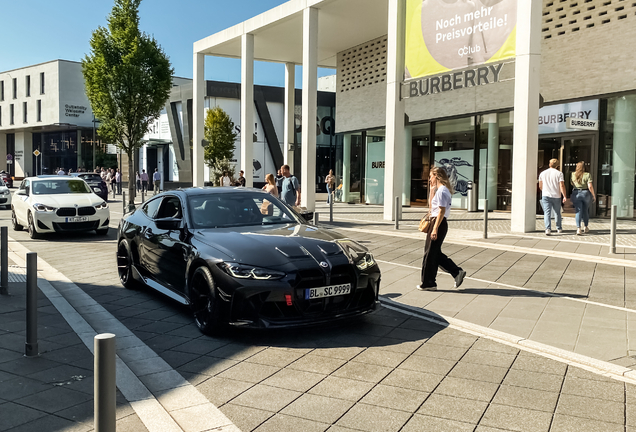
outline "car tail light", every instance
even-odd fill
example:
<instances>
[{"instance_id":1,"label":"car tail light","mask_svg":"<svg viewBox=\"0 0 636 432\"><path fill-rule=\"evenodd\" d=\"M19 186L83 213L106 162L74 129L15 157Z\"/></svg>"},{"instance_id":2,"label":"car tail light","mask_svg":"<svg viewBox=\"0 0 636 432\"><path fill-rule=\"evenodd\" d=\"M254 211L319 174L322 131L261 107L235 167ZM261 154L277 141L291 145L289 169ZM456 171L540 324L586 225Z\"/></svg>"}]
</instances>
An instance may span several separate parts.
<instances>
[{"instance_id":1,"label":"car tail light","mask_svg":"<svg viewBox=\"0 0 636 432\"><path fill-rule=\"evenodd\" d=\"M286 302L287 306L292 306L292 296L290 294L286 294L285 297Z\"/></svg>"}]
</instances>

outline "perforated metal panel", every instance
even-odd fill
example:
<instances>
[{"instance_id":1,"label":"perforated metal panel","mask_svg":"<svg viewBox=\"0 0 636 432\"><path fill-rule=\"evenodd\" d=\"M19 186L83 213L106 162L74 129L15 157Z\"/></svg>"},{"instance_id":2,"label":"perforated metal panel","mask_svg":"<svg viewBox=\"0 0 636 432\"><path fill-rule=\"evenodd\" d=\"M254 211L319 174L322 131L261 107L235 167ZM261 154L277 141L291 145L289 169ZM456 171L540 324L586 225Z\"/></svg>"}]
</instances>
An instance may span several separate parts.
<instances>
[{"instance_id":1,"label":"perforated metal panel","mask_svg":"<svg viewBox=\"0 0 636 432\"><path fill-rule=\"evenodd\" d=\"M630 20L636 23L636 1L632 0L543 0L542 38L549 39L605 25L622 20Z\"/></svg>"},{"instance_id":2,"label":"perforated metal panel","mask_svg":"<svg viewBox=\"0 0 636 432\"><path fill-rule=\"evenodd\" d=\"M337 92L344 92L381 83L385 83L386 79L387 47L387 36L384 36L349 49L338 54L337 65Z\"/></svg>"}]
</instances>

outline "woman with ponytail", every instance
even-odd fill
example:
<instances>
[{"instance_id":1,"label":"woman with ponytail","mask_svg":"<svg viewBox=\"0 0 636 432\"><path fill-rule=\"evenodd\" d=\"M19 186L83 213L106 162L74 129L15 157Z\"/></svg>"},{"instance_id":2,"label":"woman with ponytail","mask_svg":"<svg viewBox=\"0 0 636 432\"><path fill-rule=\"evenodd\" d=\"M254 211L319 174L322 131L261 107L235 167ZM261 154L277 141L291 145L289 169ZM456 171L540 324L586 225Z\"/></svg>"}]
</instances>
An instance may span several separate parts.
<instances>
[{"instance_id":1,"label":"woman with ponytail","mask_svg":"<svg viewBox=\"0 0 636 432\"><path fill-rule=\"evenodd\" d=\"M455 280L455 288L459 288L462 283L466 273L440 250L448 230L447 217L450 213L451 202L454 191L445 170L440 167L433 167L429 179L431 194L431 215L432 219L426 240L421 275L421 284L416 287L423 291L437 291L436 276L439 268L451 274Z\"/></svg>"},{"instance_id":2,"label":"woman with ponytail","mask_svg":"<svg viewBox=\"0 0 636 432\"><path fill-rule=\"evenodd\" d=\"M592 178L591 174L585 171L585 162L581 161L577 163L575 172L571 176L571 183L573 187L571 199L576 211L575 219L577 227L577 235L581 235L584 233L589 233L588 222L589 224L589 208L592 202L595 202L595 194L592 182Z\"/></svg>"}]
</instances>

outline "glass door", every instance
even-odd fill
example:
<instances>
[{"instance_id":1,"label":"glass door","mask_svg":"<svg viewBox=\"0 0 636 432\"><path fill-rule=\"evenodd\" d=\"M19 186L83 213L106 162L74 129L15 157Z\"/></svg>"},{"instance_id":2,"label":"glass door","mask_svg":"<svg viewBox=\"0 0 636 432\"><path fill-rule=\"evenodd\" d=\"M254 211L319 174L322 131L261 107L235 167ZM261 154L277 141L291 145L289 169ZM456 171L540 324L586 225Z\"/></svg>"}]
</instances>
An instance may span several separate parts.
<instances>
[{"instance_id":1,"label":"glass door","mask_svg":"<svg viewBox=\"0 0 636 432\"><path fill-rule=\"evenodd\" d=\"M565 187L569 198L572 192L573 187L571 183L571 175L575 172L578 161L584 161L585 171L591 173L594 181L596 171L595 162L593 158L594 153L593 149L594 143L594 136L579 136L577 137L571 137L563 138L561 169L564 175ZM564 204L564 212L574 214L575 210L570 199ZM590 216L595 216L595 204L590 207Z\"/></svg>"}]
</instances>

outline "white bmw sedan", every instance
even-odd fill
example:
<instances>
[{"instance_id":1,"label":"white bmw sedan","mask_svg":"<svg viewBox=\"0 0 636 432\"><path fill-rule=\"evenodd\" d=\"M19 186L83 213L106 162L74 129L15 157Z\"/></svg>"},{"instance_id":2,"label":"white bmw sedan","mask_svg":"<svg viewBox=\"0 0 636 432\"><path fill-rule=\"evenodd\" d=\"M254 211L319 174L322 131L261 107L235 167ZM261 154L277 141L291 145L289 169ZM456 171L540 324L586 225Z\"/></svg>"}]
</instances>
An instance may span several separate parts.
<instances>
[{"instance_id":1,"label":"white bmw sedan","mask_svg":"<svg viewBox=\"0 0 636 432\"><path fill-rule=\"evenodd\" d=\"M6 183L1 179L0 180L0 206L4 206L5 209L10 209L11 207L12 198L11 193Z\"/></svg>"},{"instance_id":2,"label":"white bmw sedan","mask_svg":"<svg viewBox=\"0 0 636 432\"><path fill-rule=\"evenodd\" d=\"M13 229L18 231L26 227L31 238L39 238L43 233L64 232L73 232L94 230L99 234L107 234L110 214L107 202L95 194L85 181L77 177L61 176L42 176L25 178L15 193L12 205L12 221Z\"/></svg>"}]
</instances>

